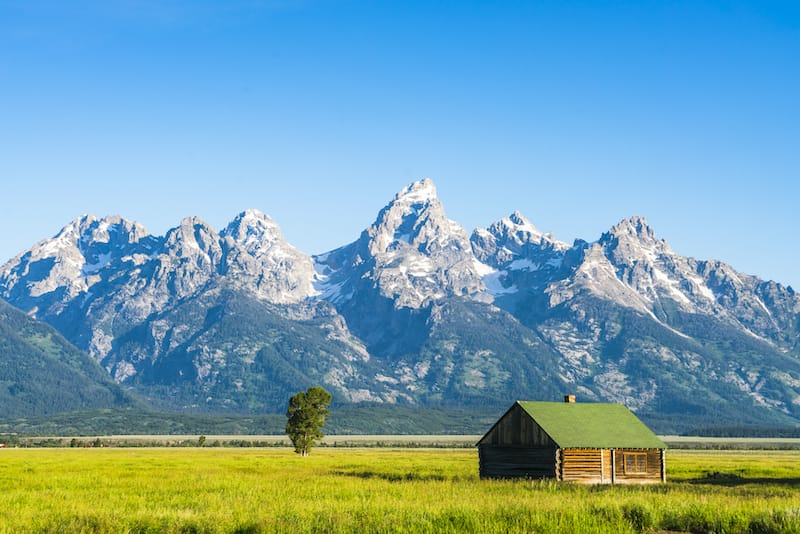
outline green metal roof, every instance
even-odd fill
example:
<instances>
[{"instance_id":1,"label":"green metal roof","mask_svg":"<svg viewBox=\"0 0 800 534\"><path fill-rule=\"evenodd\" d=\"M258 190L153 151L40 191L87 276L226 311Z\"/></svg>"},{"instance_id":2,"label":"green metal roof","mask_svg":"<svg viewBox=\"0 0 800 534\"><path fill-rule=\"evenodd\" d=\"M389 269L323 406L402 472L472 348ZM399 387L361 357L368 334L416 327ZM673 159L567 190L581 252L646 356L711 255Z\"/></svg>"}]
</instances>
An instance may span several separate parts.
<instances>
[{"instance_id":1,"label":"green metal roof","mask_svg":"<svg viewBox=\"0 0 800 534\"><path fill-rule=\"evenodd\" d=\"M620 404L548 402L518 401L518 403L551 438L560 448L654 448L663 449L667 446L626 407Z\"/></svg>"}]
</instances>

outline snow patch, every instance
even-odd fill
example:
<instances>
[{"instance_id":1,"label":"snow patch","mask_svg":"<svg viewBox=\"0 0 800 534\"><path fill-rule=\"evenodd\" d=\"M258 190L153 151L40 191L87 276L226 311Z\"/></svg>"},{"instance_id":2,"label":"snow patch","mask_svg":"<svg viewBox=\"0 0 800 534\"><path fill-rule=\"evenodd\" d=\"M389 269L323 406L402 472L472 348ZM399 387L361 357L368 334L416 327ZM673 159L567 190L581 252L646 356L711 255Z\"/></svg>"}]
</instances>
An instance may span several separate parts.
<instances>
[{"instance_id":1,"label":"snow patch","mask_svg":"<svg viewBox=\"0 0 800 534\"><path fill-rule=\"evenodd\" d=\"M532 261L528 259L518 259L511 262L507 267L508 269L513 270L519 270L536 271L540 269L541 265Z\"/></svg>"},{"instance_id":2,"label":"snow patch","mask_svg":"<svg viewBox=\"0 0 800 534\"><path fill-rule=\"evenodd\" d=\"M497 297L498 296L513 294L517 293L519 290L515 284L508 287L503 286L503 281L508 275L507 271L495 271L490 274L483 276L482 279L488 293L493 296Z\"/></svg>"},{"instance_id":3,"label":"snow patch","mask_svg":"<svg viewBox=\"0 0 800 534\"><path fill-rule=\"evenodd\" d=\"M423 203L437 197L437 192L433 181L427 178L422 180L414 182L405 187L395 198L396 201L399 200L410 203L414 203L419 202Z\"/></svg>"}]
</instances>

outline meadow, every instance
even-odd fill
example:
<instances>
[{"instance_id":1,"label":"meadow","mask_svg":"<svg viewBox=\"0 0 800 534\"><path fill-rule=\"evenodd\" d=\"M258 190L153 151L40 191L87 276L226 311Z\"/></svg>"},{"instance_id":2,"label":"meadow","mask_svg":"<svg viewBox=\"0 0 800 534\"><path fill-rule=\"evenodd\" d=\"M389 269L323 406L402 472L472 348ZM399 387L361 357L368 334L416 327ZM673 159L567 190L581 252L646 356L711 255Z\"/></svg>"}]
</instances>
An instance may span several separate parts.
<instances>
[{"instance_id":1,"label":"meadow","mask_svg":"<svg viewBox=\"0 0 800 534\"><path fill-rule=\"evenodd\" d=\"M242 532L593 532L707 532L800 533L800 451L704 451L674 450L668 452L669 483L651 486L582 486L543 481L484 481L478 478L476 449L318 448L306 459L285 448L108 448L0 449L0 532Z\"/></svg>"}]
</instances>

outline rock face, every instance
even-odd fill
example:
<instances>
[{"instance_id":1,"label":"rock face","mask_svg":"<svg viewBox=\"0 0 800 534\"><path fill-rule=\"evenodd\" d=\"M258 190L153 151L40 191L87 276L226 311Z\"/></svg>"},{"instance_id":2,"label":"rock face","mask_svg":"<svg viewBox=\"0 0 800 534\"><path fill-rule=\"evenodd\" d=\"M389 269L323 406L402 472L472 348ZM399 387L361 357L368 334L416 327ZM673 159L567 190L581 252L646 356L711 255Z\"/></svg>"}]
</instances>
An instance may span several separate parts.
<instances>
[{"instance_id":1,"label":"rock face","mask_svg":"<svg viewBox=\"0 0 800 534\"><path fill-rule=\"evenodd\" d=\"M314 265L311 257L299 251L284 240L277 224L268 216L256 210L247 210L239 215L222 231L221 235L232 240L236 246L230 246L228 250L236 250L236 255L229 260L228 277L241 283L243 289L252 290L260 299L279 304L292 304L301 302L316 294L312 284L314 272Z\"/></svg>"},{"instance_id":2,"label":"rock face","mask_svg":"<svg viewBox=\"0 0 800 534\"><path fill-rule=\"evenodd\" d=\"M483 264L484 281L490 293L500 302L510 302L519 298L518 293L541 293L546 286L561 275L565 260L570 247L565 243L555 240L551 235L543 233L538 229L519 212L514 212L508 217L504 218L485 229L476 229L471 236L472 248L478 260Z\"/></svg>"},{"instance_id":3,"label":"rock face","mask_svg":"<svg viewBox=\"0 0 800 534\"><path fill-rule=\"evenodd\" d=\"M423 180L407 186L379 213L375 222L365 230L356 242L316 258L317 286L323 297L336 304L341 304L370 291L383 298L391 300L395 308L421 309L436 301L453 296L463 296L482 301L487 301L479 267L476 263L468 235L460 225L448 219L431 180Z\"/></svg>"},{"instance_id":4,"label":"rock face","mask_svg":"<svg viewBox=\"0 0 800 534\"><path fill-rule=\"evenodd\" d=\"M800 301L792 289L738 273L721 262L704 262L676 255L665 241L659 240L644 218L634 217L619 223L593 243L578 242L562 254L560 267L555 255L543 284L519 284L528 294L499 297L497 302L538 333L562 355L558 365L561 376L586 398L619 401L653 418L680 414L709 419L737 405L739 421L758 422L760 407L769 407L778 419L780 414L796 418L798 414L798 334L796 328Z\"/></svg>"},{"instance_id":5,"label":"rock face","mask_svg":"<svg viewBox=\"0 0 800 534\"><path fill-rule=\"evenodd\" d=\"M623 220L593 242L577 240L572 246L540 231L518 211L471 235L447 217L432 181L423 179L404 188L381 211L355 242L313 258L285 242L275 221L254 209L240 213L221 233L192 216L160 238L119 217L82 217L0 267L0 297L33 316L47 322L100 363L117 382L133 387L157 405L170 408L241 411L280 410L293 390L320 383L334 389L337 399L430 406L504 406L513 398L551 399L568 390L586 399L623 402L656 423L672 429L676 421L797 424L800 413L800 298L791 288L743 274L718 261L702 261L677 255L640 216Z\"/></svg>"},{"instance_id":6,"label":"rock face","mask_svg":"<svg viewBox=\"0 0 800 534\"><path fill-rule=\"evenodd\" d=\"M284 241L276 224L260 212L251 210L238 215L223 232L218 233L197 217L188 217L162 237L153 237L141 226L118 217L99 219L89 215L72 222L52 239L43 241L6 264L0 271L3 297L29 313L54 325L105 367L115 380L124 383L145 369L152 378L151 364L164 358L171 361L174 350L196 335L204 319L192 318L201 324L188 324L176 313L198 302L212 309L223 294L243 293L259 302L279 306L263 313L282 313L279 307L302 303L313 295L313 260ZM198 356L193 374L202 383L208 363ZM131 351L131 339L137 339L141 346Z\"/></svg>"},{"instance_id":7,"label":"rock face","mask_svg":"<svg viewBox=\"0 0 800 534\"><path fill-rule=\"evenodd\" d=\"M435 303L459 296L480 302L490 301L481 277L481 266L475 259L467 233L456 223L447 218L432 181L423 180L407 186L379 213L374 223L363 232L357 241L316 258L316 286L321 298L332 302L345 318L351 330L363 340L371 352L386 356L418 352L430 332L430 312Z\"/></svg>"}]
</instances>

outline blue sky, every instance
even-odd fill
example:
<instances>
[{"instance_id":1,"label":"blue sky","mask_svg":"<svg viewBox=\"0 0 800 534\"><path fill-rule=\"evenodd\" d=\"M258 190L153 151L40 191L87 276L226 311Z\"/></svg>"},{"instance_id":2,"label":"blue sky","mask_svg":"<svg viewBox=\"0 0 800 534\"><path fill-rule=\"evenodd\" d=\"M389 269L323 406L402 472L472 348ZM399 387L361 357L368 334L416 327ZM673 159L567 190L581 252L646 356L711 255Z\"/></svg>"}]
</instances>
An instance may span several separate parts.
<instances>
[{"instance_id":1,"label":"blue sky","mask_svg":"<svg viewBox=\"0 0 800 534\"><path fill-rule=\"evenodd\" d=\"M621 1L431 2L130 0L0 1L0 263L85 213L124 215L160 235L187 215L197 215L219 229L246 207L268 212L281 226L286 239L308 253L319 253L353 241L397 191L414 179L433 178L449 216L471 231L517 210L561 240L594 239L624 217L642 214L678 254L724 261L745 272L800 288L800 179L800 2Z\"/></svg>"}]
</instances>

